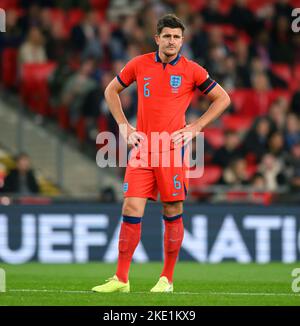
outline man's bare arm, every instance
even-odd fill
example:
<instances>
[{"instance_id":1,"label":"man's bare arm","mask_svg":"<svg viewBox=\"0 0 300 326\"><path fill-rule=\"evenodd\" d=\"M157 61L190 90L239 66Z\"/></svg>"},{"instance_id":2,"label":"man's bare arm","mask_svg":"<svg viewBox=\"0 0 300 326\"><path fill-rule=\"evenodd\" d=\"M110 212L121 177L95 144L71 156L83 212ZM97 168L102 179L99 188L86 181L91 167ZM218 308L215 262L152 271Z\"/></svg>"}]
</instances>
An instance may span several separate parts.
<instances>
[{"instance_id":1,"label":"man's bare arm","mask_svg":"<svg viewBox=\"0 0 300 326\"><path fill-rule=\"evenodd\" d=\"M105 99L108 105L109 109L118 125L123 124L129 124L127 119L122 108L120 99L119 94L124 88L118 81L115 77L109 84L106 88L104 93Z\"/></svg>"},{"instance_id":2,"label":"man's bare arm","mask_svg":"<svg viewBox=\"0 0 300 326\"><path fill-rule=\"evenodd\" d=\"M199 127L199 131L203 130L206 126L212 122L221 115L230 104L231 101L229 96L225 90L219 85L217 84L207 95L207 96L212 102L208 109L199 119L195 121L195 125Z\"/></svg>"},{"instance_id":3,"label":"man's bare arm","mask_svg":"<svg viewBox=\"0 0 300 326\"><path fill-rule=\"evenodd\" d=\"M140 141L144 139L143 136L138 133L134 127L130 125L123 111L120 99L119 94L124 88L118 81L117 78L114 78L105 89L104 95L110 111L112 114L120 129L121 134L128 143L135 146L139 145Z\"/></svg>"},{"instance_id":4,"label":"man's bare arm","mask_svg":"<svg viewBox=\"0 0 300 326\"><path fill-rule=\"evenodd\" d=\"M230 98L226 91L219 85L216 85L208 94L207 96L212 102L207 111L198 119L189 125L184 128L177 131L172 134L172 139L175 145L181 144L183 142L188 143L192 139L198 135L200 131L222 114L225 110L230 104Z\"/></svg>"}]
</instances>

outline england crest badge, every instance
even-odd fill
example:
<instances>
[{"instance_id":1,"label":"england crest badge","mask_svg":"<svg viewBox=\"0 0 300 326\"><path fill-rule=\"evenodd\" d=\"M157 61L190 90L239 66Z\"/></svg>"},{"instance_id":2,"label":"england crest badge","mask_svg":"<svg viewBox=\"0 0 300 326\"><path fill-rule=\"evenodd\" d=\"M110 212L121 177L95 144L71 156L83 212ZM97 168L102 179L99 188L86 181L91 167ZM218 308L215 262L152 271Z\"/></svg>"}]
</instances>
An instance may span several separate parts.
<instances>
[{"instance_id":1,"label":"england crest badge","mask_svg":"<svg viewBox=\"0 0 300 326\"><path fill-rule=\"evenodd\" d=\"M179 88L181 84L182 77L177 75L171 75L170 78L170 84L172 88Z\"/></svg>"}]
</instances>

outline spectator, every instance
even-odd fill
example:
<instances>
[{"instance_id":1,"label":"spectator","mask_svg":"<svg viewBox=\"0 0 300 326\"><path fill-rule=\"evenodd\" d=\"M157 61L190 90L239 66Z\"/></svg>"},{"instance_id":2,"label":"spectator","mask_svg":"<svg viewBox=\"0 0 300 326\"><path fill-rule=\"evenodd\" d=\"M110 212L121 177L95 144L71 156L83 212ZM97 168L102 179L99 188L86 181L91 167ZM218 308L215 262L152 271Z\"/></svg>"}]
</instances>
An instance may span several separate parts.
<instances>
[{"instance_id":1,"label":"spectator","mask_svg":"<svg viewBox=\"0 0 300 326\"><path fill-rule=\"evenodd\" d=\"M203 63L205 58L205 53L207 49L208 39L206 31L204 31L204 23L203 19L201 15L197 15L192 18L191 25L191 41L190 43L193 54L194 60L199 61L197 62Z\"/></svg>"},{"instance_id":2,"label":"spectator","mask_svg":"<svg viewBox=\"0 0 300 326\"><path fill-rule=\"evenodd\" d=\"M270 49L270 38L269 33L265 30L260 30L256 36L254 36L254 39L251 45L249 50L250 54L251 57L255 57L259 58L265 68L270 68L271 64Z\"/></svg>"},{"instance_id":3,"label":"spectator","mask_svg":"<svg viewBox=\"0 0 300 326\"><path fill-rule=\"evenodd\" d=\"M256 74L265 74L268 78L270 85L268 85L272 88L287 88L288 84L281 78L273 73L270 69L265 66L263 61L258 57L254 57L251 62L251 70L250 74L255 77Z\"/></svg>"},{"instance_id":4,"label":"spectator","mask_svg":"<svg viewBox=\"0 0 300 326\"><path fill-rule=\"evenodd\" d=\"M285 133L285 141L287 149L290 150L293 146L295 144L300 142L300 123L299 119L295 114L291 113L290 112L287 116L286 130Z\"/></svg>"},{"instance_id":5,"label":"spectator","mask_svg":"<svg viewBox=\"0 0 300 326\"><path fill-rule=\"evenodd\" d=\"M291 103L291 111L295 113L298 117L299 119L300 117L300 80L296 91L293 95Z\"/></svg>"},{"instance_id":6,"label":"spectator","mask_svg":"<svg viewBox=\"0 0 300 326\"><path fill-rule=\"evenodd\" d=\"M99 197L100 202L105 203L115 203L117 201L117 197L115 191L112 187L108 186L100 190L100 199Z\"/></svg>"},{"instance_id":7,"label":"spectator","mask_svg":"<svg viewBox=\"0 0 300 326\"><path fill-rule=\"evenodd\" d=\"M235 58L233 55L229 55L224 59L223 66L223 73L221 78L221 82L222 86L227 90L225 91L231 91L239 87L243 87L244 85L242 78L241 78L237 69Z\"/></svg>"},{"instance_id":8,"label":"spectator","mask_svg":"<svg viewBox=\"0 0 300 326\"><path fill-rule=\"evenodd\" d=\"M272 61L276 62L285 63L291 63L293 59L293 55L292 44L291 40L292 32L290 24L290 20L284 16L280 16L276 18L271 38L272 40L272 46L271 53Z\"/></svg>"},{"instance_id":9,"label":"spectator","mask_svg":"<svg viewBox=\"0 0 300 326\"><path fill-rule=\"evenodd\" d=\"M238 185L245 185L249 184L249 176L247 172L247 167L246 160L242 158L238 158L230 162L229 166L225 169L221 178L220 183L233 186Z\"/></svg>"},{"instance_id":10,"label":"spectator","mask_svg":"<svg viewBox=\"0 0 300 326\"><path fill-rule=\"evenodd\" d=\"M31 27L35 26L36 27L40 27L41 25L41 9L39 4L38 1L33 2L31 1L32 2L28 4L27 8L27 14L23 15L19 20L19 25L23 33L23 35L27 35Z\"/></svg>"},{"instance_id":11,"label":"spectator","mask_svg":"<svg viewBox=\"0 0 300 326\"><path fill-rule=\"evenodd\" d=\"M300 191L300 143L297 143L292 146L290 153L286 160L286 163L288 171L288 176L290 186L292 191L297 190L295 191Z\"/></svg>"},{"instance_id":12,"label":"spectator","mask_svg":"<svg viewBox=\"0 0 300 326\"><path fill-rule=\"evenodd\" d=\"M284 16L289 19L291 20L291 15L293 8L289 3L290 3L290 0L277 0L274 7L275 9L275 13L276 17L280 16Z\"/></svg>"},{"instance_id":13,"label":"spectator","mask_svg":"<svg viewBox=\"0 0 300 326\"><path fill-rule=\"evenodd\" d=\"M251 35L253 32L253 27L255 23L255 21L253 13L248 9L247 4L247 0L236 0L232 7L231 8L228 21L236 27L237 29L245 31Z\"/></svg>"},{"instance_id":14,"label":"spectator","mask_svg":"<svg viewBox=\"0 0 300 326\"><path fill-rule=\"evenodd\" d=\"M286 115L283 109L282 110L282 106L278 100L277 100L273 102L270 108L269 115L270 118L276 129L277 130L282 132L285 130L286 124Z\"/></svg>"},{"instance_id":15,"label":"spectator","mask_svg":"<svg viewBox=\"0 0 300 326\"><path fill-rule=\"evenodd\" d=\"M254 126L249 132L246 136L243 144L242 147L245 152L245 154L247 153L251 153L256 157L256 161L259 161L267 150L268 142L269 137L271 133L271 123L269 119L265 117L261 117L263 118L259 118L255 123Z\"/></svg>"},{"instance_id":16,"label":"spectator","mask_svg":"<svg viewBox=\"0 0 300 326\"><path fill-rule=\"evenodd\" d=\"M4 186L2 189L3 192L8 193L12 193L20 195L36 194L40 192L38 183L37 183L34 172L31 168L30 158L26 153L20 153L17 158L17 164L15 169L11 170L4 180Z\"/></svg>"},{"instance_id":17,"label":"spectator","mask_svg":"<svg viewBox=\"0 0 300 326\"><path fill-rule=\"evenodd\" d=\"M15 48L19 47L22 41L22 35L23 37L22 31L18 23L18 19L17 14L15 10L8 10L6 14L6 32L4 33L0 33L0 53L5 48L6 48L10 47Z\"/></svg>"},{"instance_id":18,"label":"spectator","mask_svg":"<svg viewBox=\"0 0 300 326\"><path fill-rule=\"evenodd\" d=\"M62 21L58 20L53 24L50 8L46 8L41 10L41 30L43 33L45 40L45 47L48 60L59 61L68 56L68 42L66 42L64 26Z\"/></svg>"},{"instance_id":19,"label":"spectator","mask_svg":"<svg viewBox=\"0 0 300 326\"><path fill-rule=\"evenodd\" d=\"M273 132L268 141L268 152L272 154L274 157L279 158L280 158L280 156L284 154L284 136L282 132L278 131L274 132L274 134Z\"/></svg>"},{"instance_id":20,"label":"spectator","mask_svg":"<svg viewBox=\"0 0 300 326\"><path fill-rule=\"evenodd\" d=\"M231 161L232 161L237 158L241 155L239 149L240 141L239 137L237 133L233 131L227 131L225 134L224 145L218 149L216 151L213 157L212 162L213 163L221 166L222 167L227 167Z\"/></svg>"},{"instance_id":21,"label":"spectator","mask_svg":"<svg viewBox=\"0 0 300 326\"><path fill-rule=\"evenodd\" d=\"M210 0L212 1L208 1L201 13L203 15L205 22L213 24L221 24L226 22L226 18L220 13L219 6L219 0Z\"/></svg>"},{"instance_id":22,"label":"spectator","mask_svg":"<svg viewBox=\"0 0 300 326\"><path fill-rule=\"evenodd\" d=\"M94 110L94 107L84 108L84 102L88 96L98 88L97 84L91 77L92 74L95 68L95 62L93 59L89 59L83 62L78 72L75 73L67 79L65 86L62 92L62 104L67 106L69 108L71 124L75 126L81 114L87 110ZM98 102L93 104L98 107Z\"/></svg>"},{"instance_id":23,"label":"spectator","mask_svg":"<svg viewBox=\"0 0 300 326\"><path fill-rule=\"evenodd\" d=\"M78 25L74 26L71 32L71 37L70 41L72 50L79 53L83 52L88 50L87 49L95 43L98 43L99 36L98 25L98 19L96 11L88 11L85 16L82 22Z\"/></svg>"},{"instance_id":24,"label":"spectator","mask_svg":"<svg viewBox=\"0 0 300 326\"><path fill-rule=\"evenodd\" d=\"M19 61L20 65L28 63L43 63L47 61L46 51L45 48L44 43L44 39L40 29L37 27L31 27L28 33L27 40L22 45L19 52Z\"/></svg>"},{"instance_id":25,"label":"spectator","mask_svg":"<svg viewBox=\"0 0 300 326\"><path fill-rule=\"evenodd\" d=\"M278 190L278 187L285 184L286 180L284 175L282 172L282 164L280 160L276 158L273 154L269 153L266 153L263 157L260 164L259 165L258 170L263 176L266 182L266 189L270 191L274 191Z\"/></svg>"},{"instance_id":26,"label":"spectator","mask_svg":"<svg viewBox=\"0 0 300 326\"><path fill-rule=\"evenodd\" d=\"M254 174L251 180L251 185L255 191L262 191L266 190L266 181L262 173L257 172L257 173Z\"/></svg>"}]
</instances>

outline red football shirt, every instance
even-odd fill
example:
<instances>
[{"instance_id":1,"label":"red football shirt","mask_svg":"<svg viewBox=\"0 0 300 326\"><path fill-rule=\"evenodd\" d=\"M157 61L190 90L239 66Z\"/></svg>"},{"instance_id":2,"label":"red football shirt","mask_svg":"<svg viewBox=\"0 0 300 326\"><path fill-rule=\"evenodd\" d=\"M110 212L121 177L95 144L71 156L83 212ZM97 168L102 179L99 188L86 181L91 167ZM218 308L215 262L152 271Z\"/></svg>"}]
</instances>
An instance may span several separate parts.
<instances>
[{"instance_id":1,"label":"red football shirt","mask_svg":"<svg viewBox=\"0 0 300 326\"><path fill-rule=\"evenodd\" d=\"M149 150L150 148L151 132L166 132L170 134L186 125L185 118L185 113L191 101L197 87L205 94L215 87L216 83L209 77L208 73L203 67L179 54L177 57L168 64L162 63L157 52L153 52L147 54L138 56L129 61L117 77L122 86L127 87L136 80L137 85L138 99L137 122L137 130L147 134Z\"/></svg>"}]
</instances>

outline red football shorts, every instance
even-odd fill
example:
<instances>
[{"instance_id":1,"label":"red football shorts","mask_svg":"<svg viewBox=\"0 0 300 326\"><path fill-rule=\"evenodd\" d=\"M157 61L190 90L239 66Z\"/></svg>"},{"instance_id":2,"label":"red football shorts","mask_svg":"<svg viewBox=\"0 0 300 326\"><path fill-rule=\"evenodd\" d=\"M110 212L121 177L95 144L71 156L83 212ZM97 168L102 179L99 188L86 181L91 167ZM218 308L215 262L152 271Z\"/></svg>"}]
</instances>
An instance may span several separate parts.
<instances>
[{"instance_id":1,"label":"red football shorts","mask_svg":"<svg viewBox=\"0 0 300 326\"><path fill-rule=\"evenodd\" d=\"M188 151L178 147L167 152L154 153L148 152L141 152L135 148L131 152L124 179L123 190L124 197L137 197L148 198L152 200L157 200L158 193L160 193L160 200L164 202L168 202L185 200L188 189L188 176L187 172L189 167L188 160Z\"/></svg>"}]
</instances>

